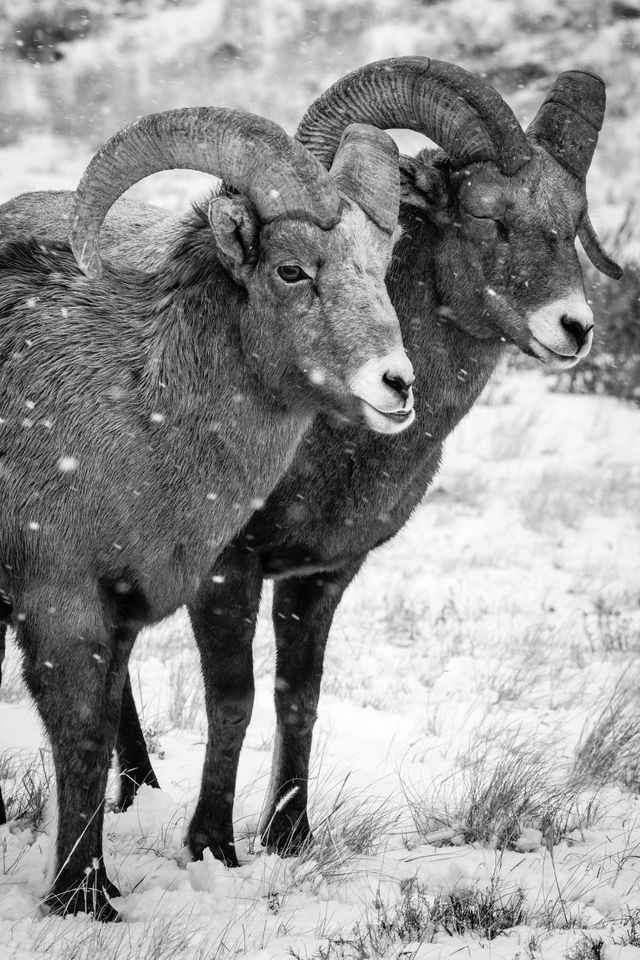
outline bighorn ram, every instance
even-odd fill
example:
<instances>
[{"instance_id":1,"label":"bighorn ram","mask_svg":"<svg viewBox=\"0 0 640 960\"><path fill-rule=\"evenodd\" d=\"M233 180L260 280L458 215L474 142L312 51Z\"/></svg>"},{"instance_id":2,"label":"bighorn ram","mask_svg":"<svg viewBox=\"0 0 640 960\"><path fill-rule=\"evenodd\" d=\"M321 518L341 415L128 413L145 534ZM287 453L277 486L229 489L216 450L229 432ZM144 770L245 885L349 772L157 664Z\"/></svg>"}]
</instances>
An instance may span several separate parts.
<instances>
[{"instance_id":1,"label":"bighorn ram","mask_svg":"<svg viewBox=\"0 0 640 960\"><path fill-rule=\"evenodd\" d=\"M590 350L592 322L574 242L577 232L591 260L603 272L619 277L621 271L603 252L588 218L585 181L604 115L605 85L594 75L573 70L560 75L525 135L507 104L488 83L451 64L420 58L403 58L370 64L340 80L310 107L296 134L328 167L346 124L356 121L421 131L444 149L402 158L401 238L395 249L387 283L420 384L416 423L399 444L320 418L301 444L290 470L238 538L221 554L189 610L202 661L210 730L201 794L190 829L191 850L198 856L206 846L229 864L237 863L233 842L232 803L238 757L253 702L251 645L263 578L275 577L273 620L277 643L276 690L277 729L269 797L262 824L263 841L280 852L293 851L310 834L306 808L309 755L323 668L324 649L333 616L344 592L370 551L396 534L410 516L437 472L444 439L467 412L489 378L507 341L545 362L569 368ZM130 802L132 783L156 782L143 743L131 690L127 685L118 742L124 778L124 804Z\"/></svg>"},{"instance_id":2,"label":"bighorn ram","mask_svg":"<svg viewBox=\"0 0 640 960\"><path fill-rule=\"evenodd\" d=\"M71 221L71 243L83 276L68 245L49 241L62 206L59 196L39 196L40 236L7 241L0 249L0 578L2 640L7 620L15 625L26 679L51 741L56 772L59 812L55 879L45 902L59 912L91 911L105 920L118 917L107 898L118 893L104 871L101 840L106 776L115 741L129 654L138 630L195 598L204 573L283 474L312 415L320 409L391 434L411 422L411 366L402 350L398 324L384 287L399 199L397 151L385 133L358 125L348 130L329 173L271 121L232 111L200 108L145 117L114 136L91 162L79 186ZM212 172L243 193L212 198L167 238L156 267L148 272L101 261L98 244L101 225L112 204L133 183L156 170L185 166ZM140 228L140 205L128 219L122 205L116 222L130 234ZM29 210L29 198L8 207L15 228L22 203Z\"/></svg>"}]
</instances>

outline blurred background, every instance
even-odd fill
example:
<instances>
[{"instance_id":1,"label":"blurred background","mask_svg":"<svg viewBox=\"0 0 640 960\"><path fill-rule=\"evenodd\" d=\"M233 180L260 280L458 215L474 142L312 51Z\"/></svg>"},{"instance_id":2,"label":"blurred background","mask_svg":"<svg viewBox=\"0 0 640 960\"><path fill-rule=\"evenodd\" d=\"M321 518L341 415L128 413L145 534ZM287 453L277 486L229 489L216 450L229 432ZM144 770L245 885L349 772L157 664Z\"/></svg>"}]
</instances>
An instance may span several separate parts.
<instances>
[{"instance_id":1,"label":"blurred background","mask_svg":"<svg viewBox=\"0 0 640 960\"><path fill-rule=\"evenodd\" d=\"M587 275L598 315L605 314L613 331L599 327L608 344L595 387L640 399L640 376L637 359L640 323L640 245L636 201L640 193L640 0L259 0L0 0L0 202L26 190L74 187L94 150L117 129L142 114L175 107L208 104L237 107L270 116L292 133L309 102L342 74L368 61L385 57L418 54L453 61L490 79L526 125L559 71L576 66L594 70L606 78L609 100L607 116L588 182L591 216L601 237L630 268L622 285L604 282L592 271ZM178 172L158 175L133 190L140 196L171 208L182 208L207 185L204 175ZM564 383L574 390L586 388L594 370L584 363ZM413 152L422 145L420 136L398 134L401 150ZM590 367L603 351L596 346Z\"/></svg>"}]
</instances>

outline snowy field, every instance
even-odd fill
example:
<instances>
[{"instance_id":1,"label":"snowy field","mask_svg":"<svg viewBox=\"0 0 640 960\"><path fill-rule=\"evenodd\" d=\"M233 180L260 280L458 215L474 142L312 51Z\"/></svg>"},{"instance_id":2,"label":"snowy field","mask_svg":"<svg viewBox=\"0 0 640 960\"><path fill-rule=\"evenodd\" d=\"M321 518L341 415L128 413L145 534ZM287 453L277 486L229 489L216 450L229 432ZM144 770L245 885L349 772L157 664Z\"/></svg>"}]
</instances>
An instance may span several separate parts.
<instances>
[{"instance_id":1,"label":"snowy field","mask_svg":"<svg viewBox=\"0 0 640 960\"><path fill-rule=\"evenodd\" d=\"M310 817L315 841L302 856L287 859L265 854L255 833L268 779L275 719L272 704L274 657L267 587L256 640L257 702L241 760L235 818L241 868L231 871L212 859L189 863L182 836L196 801L204 753L205 717L197 653L184 612L138 638L131 664L133 687L162 791L144 790L127 814L108 813L105 828L107 870L124 895L114 903L127 922L105 926L82 916L60 919L41 912L51 850L51 762L39 723L21 682L17 651L10 636L0 700L0 780L12 820L0 830L0 960L215 960L238 956L308 960L419 960L444 957L532 960L628 960L640 954L640 417L638 406L606 397L556 394L552 378L529 370L499 374L448 442L442 471L408 527L391 543L372 556L340 606L329 641L313 758ZM640 187L639 153L640 19L613 17L611 0L446 0L424 3L389 0L307 0L300 5L280 0L199 0L183 5L140 0L130 18L65 49L61 62L39 66L0 58L0 203L25 190L73 188L100 140L138 112L209 102L265 112L292 130L307 103L339 74L376 57L421 54L452 60L490 76L524 122L530 120L557 72L580 64L602 72L609 83L610 107L588 184L593 218L604 240L614 237ZM207 177L183 172L158 175L133 189L139 197L182 210L206 188ZM0 43L6 11L30 2L0 0ZM637 228L626 237L628 258L640 250ZM418 138L403 136L402 149L415 150ZM145 5L160 9L145 19Z\"/></svg>"},{"instance_id":2,"label":"snowy field","mask_svg":"<svg viewBox=\"0 0 640 960\"><path fill-rule=\"evenodd\" d=\"M196 654L184 613L140 637L132 662L133 683L163 791L144 789L132 810L106 817L106 867L124 894L116 904L129 922L108 927L84 918L43 918L38 905L46 885L49 843L46 806L37 829L16 820L0 830L0 955L13 958L211 958L237 955L308 958L481 956L598 959L592 944L604 941L607 958L630 956L640 947L640 800L640 734L634 678L640 641L638 607L640 563L640 417L636 408L608 398L555 394L535 371L497 378L449 442L444 469L408 528L370 560L342 604L330 640L314 750L311 821L317 841L303 857L285 859L265 854L254 836L267 779L273 730L273 653L266 595L256 643L257 701L240 768L236 822L241 868L230 871L212 859L188 864L181 838L196 798L204 749L204 715ZM15 809L37 803L49 766L36 716L19 683L16 651L12 646L0 710L0 745L5 793Z\"/></svg>"}]
</instances>

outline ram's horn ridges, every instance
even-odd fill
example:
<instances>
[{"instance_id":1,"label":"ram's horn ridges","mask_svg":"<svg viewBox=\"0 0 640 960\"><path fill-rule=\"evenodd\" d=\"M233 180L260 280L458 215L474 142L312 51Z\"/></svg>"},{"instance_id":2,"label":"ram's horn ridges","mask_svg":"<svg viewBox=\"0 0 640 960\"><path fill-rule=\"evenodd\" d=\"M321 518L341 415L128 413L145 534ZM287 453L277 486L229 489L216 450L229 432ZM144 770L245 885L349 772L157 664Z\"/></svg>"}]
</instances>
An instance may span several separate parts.
<instances>
[{"instance_id":1,"label":"ram's horn ridges","mask_svg":"<svg viewBox=\"0 0 640 960\"><path fill-rule=\"evenodd\" d=\"M455 65L423 57L404 57L374 62L347 75L335 83L310 106L299 125L296 135L328 168L331 164L345 126L354 122L368 123L383 129L406 128L421 132L443 148L455 169L462 169L473 162L494 161L505 174L512 175L530 159L531 149L526 137L514 114L497 91L486 81Z\"/></svg>"},{"instance_id":2,"label":"ram's horn ridges","mask_svg":"<svg viewBox=\"0 0 640 960\"><path fill-rule=\"evenodd\" d=\"M586 71L570 70L558 75L551 90L526 131L528 137L543 146L551 156L580 181L584 182L595 151L606 108L606 89L603 80L595 74Z\"/></svg>"},{"instance_id":3,"label":"ram's horn ridges","mask_svg":"<svg viewBox=\"0 0 640 960\"><path fill-rule=\"evenodd\" d=\"M391 234L397 225L400 197L400 187L398 149L393 139L380 129L365 124L351 124L344 130L330 173L332 178L341 192L356 202L373 221L384 231Z\"/></svg>"},{"instance_id":4,"label":"ram's horn ridges","mask_svg":"<svg viewBox=\"0 0 640 960\"><path fill-rule=\"evenodd\" d=\"M255 115L225 108L197 107L168 111L143 117L117 133L100 149L87 168L78 187L75 206L70 223L70 242L79 265L88 277L100 276L99 233L106 214L116 200L132 185L150 174L168 169L187 168L217 175L248 196L264 223L287 217L304 217L326 229L335 225L339 218L340 201L336 187L322 165L275 123Z\"/></svg>"}]
</instances>

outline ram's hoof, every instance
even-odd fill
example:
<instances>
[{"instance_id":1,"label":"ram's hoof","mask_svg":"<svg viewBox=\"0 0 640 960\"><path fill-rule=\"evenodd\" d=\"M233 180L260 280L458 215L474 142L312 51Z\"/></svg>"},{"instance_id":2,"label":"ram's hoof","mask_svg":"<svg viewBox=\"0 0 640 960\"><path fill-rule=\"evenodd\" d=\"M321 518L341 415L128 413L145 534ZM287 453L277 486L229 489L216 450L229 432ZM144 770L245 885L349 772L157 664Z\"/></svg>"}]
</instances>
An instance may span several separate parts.
<instances>
[{"instance_id":1,"label":"ram's hoof","mask_svg":"<svg viewBox=\"0 0 640 960\"><path fill-rule=\"evenodd\" d=\"M270 852L278 853L281 857L296 856L312 843L313 839L305 810L297 812L291 811L276 812L267 822L261 837L261 843Z\"/></svg>"},{"instance_id":2,"label":"ram's hoof","mask_svg":"<svg viewBox=\"0 0 640 960\"><path fill-rule=\"evenodd\" d=\"M239 866L232 833L227 837L222 835L222 831L209 831L197 829L191 829L189 835L188 844L194 860L202 860L205 849L209 849L215 858L223 863L228 867L234 868Z\"/></svg>"},{"instance_id":3,"label":"ram's hoof","mask_svg":"<svg viewBox=\"0 0 640 960\"><path fill-rule=\"evenodd\" d=\"M84 880L70 891L69 887L59 892L54 889L44 898L44 904L52 913L64 916L85 913L102 922L121 922L122 918L118 911L110 904L109 900L120 896L120 892L117 887L105 878L100 878L101 882L91 883Z\"/></svg>"}]
</instances>

